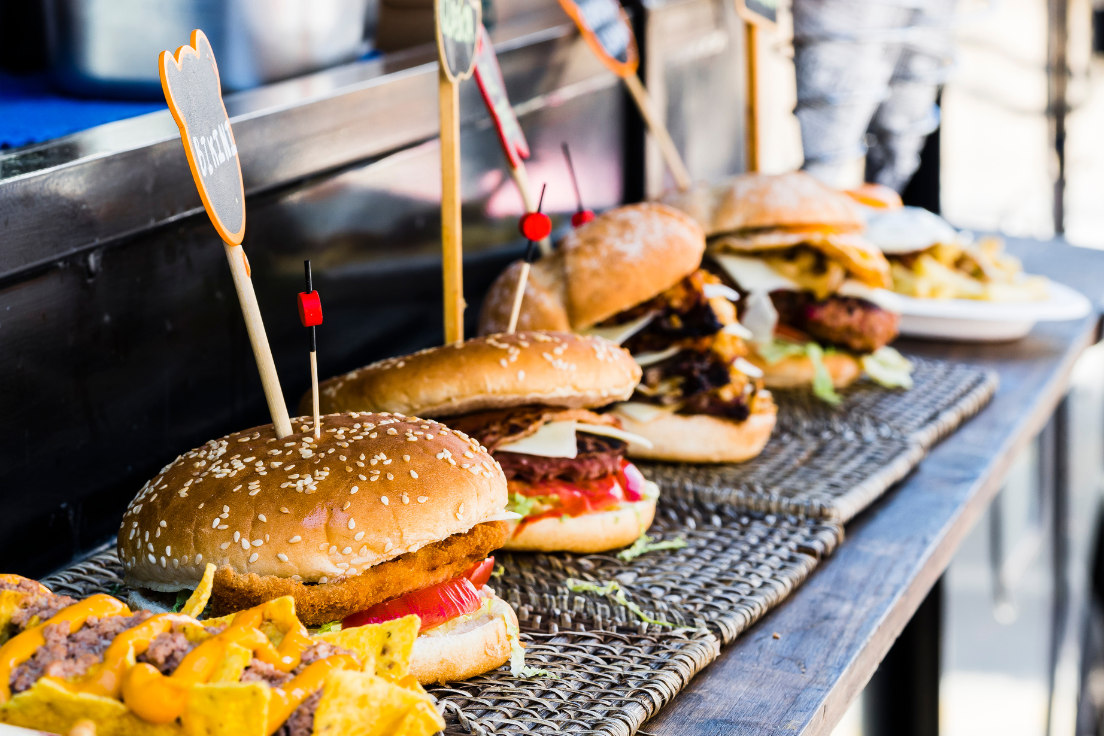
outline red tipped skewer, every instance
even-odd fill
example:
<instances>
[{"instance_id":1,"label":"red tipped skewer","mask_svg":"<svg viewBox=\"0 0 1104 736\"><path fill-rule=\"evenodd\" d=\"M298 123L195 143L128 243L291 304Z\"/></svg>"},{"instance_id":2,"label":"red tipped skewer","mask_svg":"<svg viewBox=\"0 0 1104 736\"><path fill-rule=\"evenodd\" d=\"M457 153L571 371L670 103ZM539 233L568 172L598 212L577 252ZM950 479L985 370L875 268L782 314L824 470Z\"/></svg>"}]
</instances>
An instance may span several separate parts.
<instances>
[{"instance_id":1,"label":"red tipped skewer","mask_svg":"<svg viewBox=\"0 0 1104 736\"><path fill-rule=\"evenodd\" d=\"M317 291L313 289L312 280L311 263L309 259L304 261L306 287L307 291L298 293L298 306L300 319L303 326L308 328L309 338L314 426L314 434L316 439L321 438L317 356L316 326L322 324L323 318L319 295Z\"/></svg>"},{"instance_id":2,"label":"red tipped skewer","mask_svg":"<svg viewBox=\"0 0 1104 736\"><path fill-rule=\"evenodd\" d=\"M528 245L525 258L519 278L507 331L509 333L515 332L524 296L525 289L531 265L537 258L539 254L538 243L550 235L552 227L550 218L542 212L543 201L547 184L542 189L536 212L526 213L520 218L519 225L520 232L528 241Z\"/></svg>"},{"instance_id":3,"label":"red tipped skewer","mask_svg":"<svg viewBox=\"0 0 1104 736\"><path fill-rule=\"evenodd\" d=\"M591 221L595 218L594 212L584 208L577 178L570 152L568 144L564 141L562 148L566 160L577 201L577 210L572 216L571 220L572 226L577 228Z\"/></svg>"}]
</instances>

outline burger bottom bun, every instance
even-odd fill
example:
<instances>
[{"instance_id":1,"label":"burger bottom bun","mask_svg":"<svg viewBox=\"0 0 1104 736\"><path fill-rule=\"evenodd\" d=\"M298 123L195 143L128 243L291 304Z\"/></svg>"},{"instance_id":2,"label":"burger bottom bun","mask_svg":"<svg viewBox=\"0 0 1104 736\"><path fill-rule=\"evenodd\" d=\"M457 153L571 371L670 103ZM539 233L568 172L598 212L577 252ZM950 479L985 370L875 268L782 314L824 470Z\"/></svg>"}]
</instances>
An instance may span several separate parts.
<instances>
[{"instance_id":1,"label":"burger bottom bun","mask_svg":"<svg viewBox=\"0 0 1104 736\"><path fill-rule=\"evenodd\" d=\"M806 356L791 356L773 364L769 364L753 353L748 359L764 371L764 384L769 388L797 388L809 386L813 383L814 369L812 361ZM842 353L831 353L824 356L823 360L833 382L834 388L843 388L851 384L860 376L862 369L859 360L850 354Z\"/></svg>"},{"instance_id":2,"label":"burger bottom bun","mask_svg":"<svg viewBox=\"0 0 1104 736\"><path fill-rule=\"evenodd\" d=\"M709 415L685 415L670 413L645 423L638 422L618 413L624 430L641 436L651 441L651 449L635 443L630 444L627 453L631 458L696 463L733 463L746 461L759 455L768 441L776 422L777 409L772 401L761 400L757 402L761 407L742 422Z\"/></svg>"},{"instance_id":3,"label":"burger bottom bun","mask_svg":"<svg viewBox=\"0 0 1104 736\"><path fill-rule=\"evenodd\" d=\"M609 510L570 517L547 518L527 524L516 533L519 522L510 522L515 532L503 546L504 550L550 552L559 551L578 553L597 553L628 546L650 527L654 518L656 505L655 499L646 499L637 502L624 504Z\"/></svg>"},{"instance_id":4,"label":"burger bottom bun","mask_svg":"<svg viewBox=\"0 0 1104 736\"><path fill-rule=\"evenodd\" d=\"M444 633L429 632L415 639L409 670L422 685L464 680L495 669L509 661L511 654L508 627L512 626L516 632L518 625L516 615L511 607L496 596L491 611L480 611L470 620Z\"/></svg>"}]
</instances>

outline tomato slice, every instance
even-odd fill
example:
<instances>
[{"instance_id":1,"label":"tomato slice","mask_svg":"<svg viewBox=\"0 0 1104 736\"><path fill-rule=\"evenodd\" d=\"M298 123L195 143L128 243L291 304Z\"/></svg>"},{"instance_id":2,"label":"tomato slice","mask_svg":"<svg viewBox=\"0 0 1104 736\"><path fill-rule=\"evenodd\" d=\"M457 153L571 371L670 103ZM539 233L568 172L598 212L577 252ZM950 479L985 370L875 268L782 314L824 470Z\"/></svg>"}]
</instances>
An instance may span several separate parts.
<instances>
[{"instance_id":1,"label":"tomato slice","mask_svg":"<svg viewBox=\"0 0 1104 736\"><path fill-rule=\"evenodd\" d=\"M475 564L464 573L462 577L466 578L471 581L477 590L483 587L489 581L494 568L495 561L493 555L482 561Z\"/></svg>"},{"instance_id":2,"label":"tomato slice","mask_svg":"<svg viewBox=\"0 0 1104 736\"><path fill-rule=\"evenodd\" d=\"M628 461L623 459L621 465L618 475L618 479L623 489L626 500L632 502L638 501L642 499L644 495L646 480L637 467Z\"/></svg>"},{"instance_id":3,"label":"tomato slice","mask_svg":"<svg viewBox=\"0 0 1104 736\"><path fill-rule=\"evenodd\" d=\"M435 628L458 616L473 612L479 609L481 602L476 586L467 577L460 577L378 604L368 609L350 615L343 620L342 627L346 628L393 620L412 614L420 616L422 632Z\"/></svg>"}]
</instances>

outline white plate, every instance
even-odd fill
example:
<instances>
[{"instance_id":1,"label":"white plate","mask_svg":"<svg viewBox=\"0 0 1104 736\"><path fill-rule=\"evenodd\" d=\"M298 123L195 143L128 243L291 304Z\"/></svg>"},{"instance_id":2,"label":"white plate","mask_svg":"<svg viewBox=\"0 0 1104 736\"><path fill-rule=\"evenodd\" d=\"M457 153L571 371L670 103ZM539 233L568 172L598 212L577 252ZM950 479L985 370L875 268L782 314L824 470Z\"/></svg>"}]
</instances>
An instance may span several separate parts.
<instances>
[{"instance_id":1,"label":"white plate","mask_svg":"<svg viewBox=\"0 0 1104 736\"><path fill-rule=\"evenodd\" d=\"M1038 321L1060 321L1080 319L1088 315L1093 308L1089 300L1077 291L1062 284L1049 282L1050 298L1042 301L1024 302L998 302L957 299L920 299L897 295L900 300L900 334L907 336L959 340L1005 341L1023 338Z\"/></svg>"}]
</instances>

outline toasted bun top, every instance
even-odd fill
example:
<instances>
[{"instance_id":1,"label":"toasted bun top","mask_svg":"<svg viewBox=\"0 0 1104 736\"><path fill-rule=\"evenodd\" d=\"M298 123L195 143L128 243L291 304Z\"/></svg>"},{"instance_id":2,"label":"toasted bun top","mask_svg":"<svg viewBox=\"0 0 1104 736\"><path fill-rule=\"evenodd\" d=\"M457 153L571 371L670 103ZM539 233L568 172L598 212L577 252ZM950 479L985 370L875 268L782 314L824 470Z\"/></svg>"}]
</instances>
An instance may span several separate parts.
<instances>
[{"instance_id":1,"label":"toasted bun top","mask_svg":"<svg viewBox=\"0 0 1104 736\"><path fill-rule=\"evenodd\" d=\"M545 330L569 332L571 328L567 313L567 301L563 271L563 251L558 249L533 263L526 281L524 297L516 326L516 331ZM488 291L482 306L479 323L479 335L486 335L507 332L524 260L518 260L510 264L496 279Z\"/></svg>"},{"instance_id":2,"label":"toasted bun top","mask_svg":"<svg viewBox=\"0 0 1104 736\"><path fill-rule=\"evenodd\" d=\"M395 415L352 412L322 417L322 437L316 441L309 418L293 420L300 431L278 440L271 424L228 435L179 457L144 486L125 512L116 544L130 583L165 592L195 586L209 562L242 573L325 582L360 571L501 516L507 500L506 479L494 459L477 443L435 421Z\"/></svg>"},{"instance_id":3,"label":"toasted bun top","mask_svg":"<svg viewBox=\"0 0 1104 736\"><path fill-rule=\"evenodd\" d=\"M848 195L827 186L808 174L799 171L782 174L743 174L711 186L703 185L666 197L668 203L686 212L700 221L709 236L748 229L816 227L841 232L861 230L864 224L860 209Z\"/></svg>"},{"instance_id":4,"label":"toasted bun top","mask_svg":"<svg viewBox=\"0 0 1104 736\"><path fill-rule=\"evenodd\" d=\"M525 332L474 338L456 345L428 349L406 356L384 360L323 383L319 388L322 411L381 410L438 417L533 404L571 408L597 407L628 398L641 377L641 370L627 351L604 339L561 332Z\"/></svg>"},{"instance_id":5,"label":"toasted bun top","mask_svg":"<svg viewBox=\"0 0 1104 736\"><path fill-rule=\"evenodd\" d=\"M699 267L705 248L705 237L701 226L692 218L672 207L656 203L640 203L609 210L567 236L558 247L563 253L568 315L573 329L584 329L662 293Z\"/></svg>"}]
</instances>

